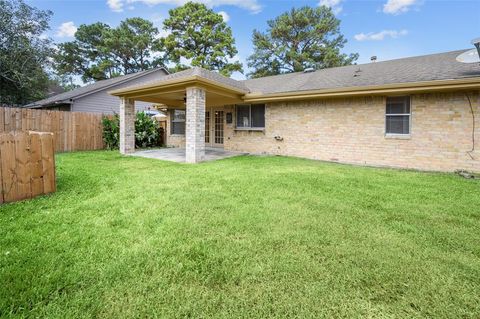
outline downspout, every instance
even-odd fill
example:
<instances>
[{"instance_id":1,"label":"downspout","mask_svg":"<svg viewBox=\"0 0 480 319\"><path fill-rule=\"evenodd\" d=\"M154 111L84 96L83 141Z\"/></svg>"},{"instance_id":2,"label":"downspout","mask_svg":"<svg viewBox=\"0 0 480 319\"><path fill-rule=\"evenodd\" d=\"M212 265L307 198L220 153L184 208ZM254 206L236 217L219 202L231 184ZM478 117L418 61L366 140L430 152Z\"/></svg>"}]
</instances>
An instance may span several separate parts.
<instances>
[{"instance_id":1,"label":"downspout","mask_svg":"<svg viewBox=\"0 0 480 319\"><path fill-rule=\"evenodd\" d=\"M470 157L472 160L476 160L475 159L472 154L475 150L475 114L473 106L470 98L467 92L466 91L465 95L468 101L472 117L472 145L471 150L466 152Z\"/></svg>"}]
</instances>

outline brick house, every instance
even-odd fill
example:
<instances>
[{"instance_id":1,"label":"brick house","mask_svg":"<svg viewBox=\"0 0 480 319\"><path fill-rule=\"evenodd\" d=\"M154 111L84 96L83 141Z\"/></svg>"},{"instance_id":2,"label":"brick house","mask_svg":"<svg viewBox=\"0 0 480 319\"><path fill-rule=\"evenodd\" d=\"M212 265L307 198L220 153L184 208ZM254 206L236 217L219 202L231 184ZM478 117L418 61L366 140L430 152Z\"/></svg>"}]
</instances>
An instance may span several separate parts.
<instances>
[{"instance_id":1,"label":"brick house","mask_svg":"<svg viewBox=\"0 0 480 319\"><path fill-rule=\"evenodd\" d=\"M203 160L206 146L258 154L275 154L354 164L445 171L460 169L480 172L480 65L459 63L455 59L463 50L444 53L356 65L237 81L203 69L195 68L165 76L161 80L115 90L110 93L121 98L121 153L134 152L133 119L135 101L163 103L168 112L167 145L186 148L186 162L198 162Z\"/></svg>"}]
</instances>

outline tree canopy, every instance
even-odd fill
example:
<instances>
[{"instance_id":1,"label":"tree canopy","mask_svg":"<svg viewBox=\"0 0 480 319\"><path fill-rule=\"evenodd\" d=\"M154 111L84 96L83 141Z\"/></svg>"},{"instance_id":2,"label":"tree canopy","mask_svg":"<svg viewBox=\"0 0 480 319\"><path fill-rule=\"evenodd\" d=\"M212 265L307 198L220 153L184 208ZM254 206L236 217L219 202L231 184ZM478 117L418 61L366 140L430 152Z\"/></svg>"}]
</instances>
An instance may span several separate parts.
<instances>
[{"instance_id":1,"label":"tree canopy","mask_svg":"<svg viewBox=\"0 0 480 319\"><path fill-rule=\"evenodd\" d=\"M49 63L48 59L51 54L50 45L51 41L43 36L44 32L49 29L48 23L52 13L34 8L26 4L21 0L0 0L0 104L15 105L21 105L31 101L43 98L48 86L48 76L46 69Z\"/></svg>"},{"instance_id":2,"label":"tree canopy","mask_svg":"<svg viewBox=\"0 0 480 319\"><path fill-rule=\"evenodd\" d=\"M233 59L238 52L235 46L235 41L232 34L231 28L223 21L223 17L201 3L189 2L182 6L178 7L169 11L169 16L164 22L164 30L169 34L162 41L167 55L170 60L176 64L176 69L179 70L189 67L182 63L186 62L193 66L198 66L206 69L218 71L228 77L232 72L237 71L243 72L242 65L239 61L233 61Z\"/></svg>"},{"instance_id":3,"label":"tree canopy","mask_svg":"<svg viewBox=\"0 0 480 319\"><path fill-rule=\"evenodd\" d=\"M75 40L58 44L58 51L55 56L55 68L60 76L69 75L81 75L83 82L96 81L145 70L165 64L160 52L159 30L150 21L140 18L128 18L120 23L118 27L112 29L109 25L99 22L88 25L81 25L75 34Z\"/></svg>"},{"instance_id":4,"label":"tree canopy","mask_svg":"<svg viewBox=\"0 0 480 319\"><path fill-rule=\"evenodd\" d=\"M340 20L336 18L331 9L325 6L313 8L306 6L298 9L294 8L267 22L269 29L264 33L254 29L253 36L254 53L248 59L248 66L254 70L248 75L253 78L292 72L298 72L310 67L317 69L347 65L351 64L358 59L358 54L352 54L348 55L340 52L347 41L340 32Z\"/></svg>"}]
</instances>

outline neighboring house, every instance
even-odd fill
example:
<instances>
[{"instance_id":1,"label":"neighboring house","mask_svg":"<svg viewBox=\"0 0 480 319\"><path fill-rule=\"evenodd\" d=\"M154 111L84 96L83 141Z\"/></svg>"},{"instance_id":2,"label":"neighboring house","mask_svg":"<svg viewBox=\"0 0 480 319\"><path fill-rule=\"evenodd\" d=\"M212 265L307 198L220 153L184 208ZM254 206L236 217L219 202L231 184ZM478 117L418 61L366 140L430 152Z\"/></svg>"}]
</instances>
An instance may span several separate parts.
<instances>
[{"instance_id":1,"label":"neighboring house","mask_svg":"<svg viewBox=\"0 0 480 319\"><path fill-rule=\"evenodd\" d=\"M147 82L159 80L169 74L164 68L156 68L148 70L126 75L100 81L66 92L58 94L36 102L26 105L27 108L36 108L56 110L82 112L91 112L108 114L119 113L119 99L106 92L113 89L120 89L128 86L137 85ZM136 107L137 112L149 109L153 103L138 103Z\"/></svg>"},{"instance_id":2,"label":"neighboring house","mask_svg":"<svg viewBox=\"0 0 480 319\"><path fill-rule=\"evenodd\" d=\"M480 67L479 63L465 64L456 61L456 57L462 50L437 54L325 69L312 72L294 73L240 81L224 77L217 73L195 68L169 75L158 81L111 91L111 95L122 97L121 153L134 152L133 123L130 113L136 100L166 104L168 110L167 145L185 147L187 162L203 161L205 147L219 147L229 150L261 154L275 154L354 164L446 171L461 169L480 171Z\"/></svg>"}]
</instances>

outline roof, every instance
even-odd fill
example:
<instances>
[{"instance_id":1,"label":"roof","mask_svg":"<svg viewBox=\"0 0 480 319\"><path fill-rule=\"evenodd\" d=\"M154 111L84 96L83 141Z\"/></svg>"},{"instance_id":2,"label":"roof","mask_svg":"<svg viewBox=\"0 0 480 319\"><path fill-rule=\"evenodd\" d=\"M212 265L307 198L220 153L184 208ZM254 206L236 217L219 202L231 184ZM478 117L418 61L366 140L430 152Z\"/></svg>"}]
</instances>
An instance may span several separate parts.
<instances>
[{"instance_id":1,"label":"roof","mask_svg":"<svg viewBox=\"0 0 480 319\"><path fill-rule=\"evenodd\" d=\"M449 52L355 65L323 69L308 73L302 72L292 73L238 81L221 75L217 72L209 71L197 67L168 75L159 80L149 82L112 91L111 94L118 95L146 92L148 90L159 90L174 84L184 83L188 84L192 79L242 92L244 101L249 102L262 101L277 99L294 98L299 99L302 95L314 96L361 94L374 90L378 93L395 90L411 90L415 88L424 90L431 89L443 89L447 86L463 87L480 87L480 66L476 63L468 64L457 62L455 57L466 50L458 50Z\"/></svg>"},{"instance_id":2,"label":"roof","mask_svg":"<svg viewBox=\"0 0 480 319\"><path fill-rule=\"evenodd\" d=\"M235 90L243 91L245 94L248 90L244 83L230 78L222 75L217 72L204 69L200 67L193 67L193 68L170 74L160 79L151 81L125 88L119 89L118 91L130 90L134 90L142 88L147 87L161 86L165 84L178 83L183 81L187 81L193 79L198 79L213 83L219 84L225 87L229 87ZM112 93L115 93L115 89Z\"/></svg>"},{"instance_id":3,"label":"roof","mask_svg":"<svg viewBox=\"0 0 480 319\"><path fill-rule=\"evenodd\" d=\"M382 85L441 80L459 79L475 77L480 77L480 67L477 63L469 64L461 63L456 61L456 56L466 50L458 50L449 52L391 60L387 61L323 69L308 73L299 72L246 80L242 81L251 93L260 93L265 94L295 92L301 91L355 87L377 86Z\"/></svg>"},{"instance_id":4,"label":"roof","mask_svg":"<svg viewBox=\"0 0 480 319\"><path fill-rule=\"evenodd\" d=\"M70 99L74 99L91 94L92 94L101 90L110 88L117 85L127 82L157 71L163 70L168 75L168 71L164 68L155 68L153 69L147 70L121 76L109 79L98 81L94 83L77 88L73 90L58 94L35 102L24 106L27 107L36 108L48 105L63 103L70 103Z\"/></svg>"}]
</instances>

